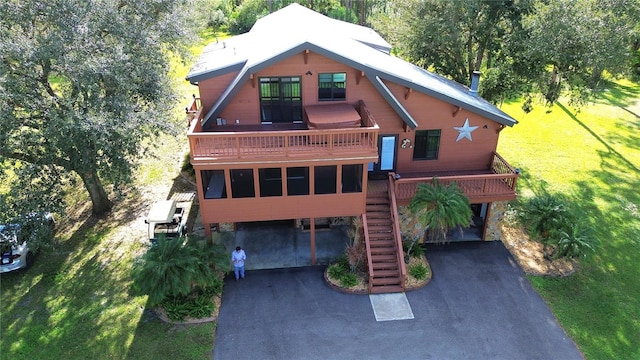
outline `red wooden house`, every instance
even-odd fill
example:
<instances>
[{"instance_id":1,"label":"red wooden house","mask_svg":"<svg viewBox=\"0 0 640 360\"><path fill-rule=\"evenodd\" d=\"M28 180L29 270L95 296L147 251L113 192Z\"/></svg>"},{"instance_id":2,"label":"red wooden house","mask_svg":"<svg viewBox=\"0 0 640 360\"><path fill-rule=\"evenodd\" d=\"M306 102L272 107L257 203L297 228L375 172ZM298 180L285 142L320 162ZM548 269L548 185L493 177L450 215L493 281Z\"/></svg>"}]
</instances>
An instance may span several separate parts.
<instances>
[{"instance_id":1,"label":"red wooden house","mask_svg":"<svg viewBox=\"0 0 640 360\"><path fill-rule=\"evenodd\" d=\"M478 77L473 79L472 89L427 71L390 54L391 46L372 29L328 18L296 3L258 20L248 33L212 43L205 48L186 79L198 86L200 95L189 109L193 117L189 130L191 161L196 173L202 219L207 233L225 223L294 219L302 220L311 227L311 260L313 264L315 223L319 219L352 216L363 216L370 273L372 291L393 291L403 287L404 267L402 257L398 209L409 203L418 183L431 181L436 176L443 182L455 181L464 189L482 226L481 239L494 240L499 238L499 219L506 201L515 199L517 173L496 151L500 131L518 122L476 94Z\"/></svg>"}]
</instances>

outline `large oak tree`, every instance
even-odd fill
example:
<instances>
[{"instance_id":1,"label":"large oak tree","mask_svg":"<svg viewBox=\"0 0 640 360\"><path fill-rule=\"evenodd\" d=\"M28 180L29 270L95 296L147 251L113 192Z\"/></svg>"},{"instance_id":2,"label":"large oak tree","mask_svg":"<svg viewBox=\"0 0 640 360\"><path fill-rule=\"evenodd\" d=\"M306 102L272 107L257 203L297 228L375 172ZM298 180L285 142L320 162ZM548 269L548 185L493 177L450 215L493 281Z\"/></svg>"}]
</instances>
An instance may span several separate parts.
<instances>
[{"instance_id":1,"label":"large oak tree","mask_svg":"<svg viewBox=\"0 0 640 360\"><path fill-rule=\"evenodd\" d=\"M189 8L185 1L163 0L6 0L0 3L0 164L17 164L23 169L34 168L34 173L59 174L48 177L47 182L60 181L67 176L78 176L90 194L93 214L102 214L111 210L112 204L105 189L107 183L117 186L129 182L143 139L166 129L171 122L168 112L174 99L169 77L168 57L184 39L189 26L186 18Z\"/></svg>"}]
</instances>

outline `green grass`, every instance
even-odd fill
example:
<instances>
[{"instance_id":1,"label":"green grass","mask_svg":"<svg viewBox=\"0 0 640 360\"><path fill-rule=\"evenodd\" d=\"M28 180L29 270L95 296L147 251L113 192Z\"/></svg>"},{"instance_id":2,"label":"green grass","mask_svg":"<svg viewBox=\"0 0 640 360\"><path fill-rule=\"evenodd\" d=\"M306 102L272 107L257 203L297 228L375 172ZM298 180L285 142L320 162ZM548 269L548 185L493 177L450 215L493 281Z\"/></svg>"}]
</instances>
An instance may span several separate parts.
<instances>
[{"instance_id":1,"label":"green grass","mask_svg":"<svg viewBox=\"0 0 640 360\"><path fill-rule=\"evenodd\" d=\"M548 303L564 328L578 345L588 359L640 359L640 250L640 137L640 84L624 81L606 83L607 89L599 93L595 102L575 113L562 98L548 113L541 104L531 113L525 114L518 103L508 103L502 108L521 122L516 127L505 129L501 134L498 150L512 165L522 170L518 185L520 195L527 196L546 192L567 194L578 202L585 217L595 225L597 235L602 243L602 248L597 254L581 261L581 267L573 276L562 279L530 277L532 283Z\"/></svg>"},{"instance_id":2,"label":"green grass","mask_svg":"<svg viewBox=\"0 0 640 360\"><path fill-rule=\"evenodd\" d=\"M134 188L118 202L109 217L98 219L89 216L89 202L83 189L78 189L69 197L68 218L59 220L56 247L41 252L32 268L23 272L2 274L0 278L0 341L0 359L159 359L164 358L187 359L200 359L211 358L216 323L196 325L169 325L156 318L147 307L147 297L134 294L131 288L130 268L134 257L145 250L146 228L140 215L145 213L149 203L142 194ZM137 182L139 189L159 188L168 192L179 169L182 157L156 149L142 169L162 168L168 176L150 176L142 171ZM181 139L166 136L161 139L171 149L179 148Z\"/></svg>"},{"instance_id":3,"label":"green grass","mask_svg":"<svg viewBox=\"0 0 640 360\"><path fill-rule=\"evenodd\" d=\"M190 95L196 88L184 80L189 66L173 57L171 74L180 97L175 110L176 134L160 136L148 141L149 148L137 171L135 185L117 199L114 209L107 217L98 219L90 217L90 200L80 184L68 192L66 217L58 220L57 245L52 249L44 249L36 259L34 266L27 271L0 275L0 359L168 359L211 359L216 323L193 325L169 325L156 318L147 307L147 297L133 294L130 271L133 258L145 250L147 230L142 217L146 212L150 201L163 199L181 183L173 181L178 175L188 149L184 119L184 108L190 100ZM195 53L205 45L197 43ZM162 146L153 148L151 141Z\"/></svg>"}]
</instances>

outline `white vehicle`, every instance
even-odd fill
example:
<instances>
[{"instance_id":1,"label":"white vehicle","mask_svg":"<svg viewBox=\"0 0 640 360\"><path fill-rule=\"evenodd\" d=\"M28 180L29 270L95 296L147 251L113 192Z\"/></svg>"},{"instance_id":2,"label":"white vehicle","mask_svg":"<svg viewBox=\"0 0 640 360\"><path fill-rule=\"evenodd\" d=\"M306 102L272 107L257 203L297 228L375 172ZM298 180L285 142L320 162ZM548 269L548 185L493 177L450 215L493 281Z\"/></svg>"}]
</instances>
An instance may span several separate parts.
<instances>
[{"instance_id":1,"label":"white vehicle","mask_svg":"<svg viewBox=\"0 0 640 360\"><path fill-rule=\"evenodd\" d=\"M186 226L187 216L185 207L178 206L176 200L166 200L156 202L151 208L145 221L148 225L148 237L153 244L161 234L167 237L180 237L186 234Z\"/></svg>"},{"instance_id":2,"label":"white vehicle","mask_svg":"<svg viewBox=\"0 0 640 360\"><path fill-rule=\"evenodd\" d=\"M27 269L33 264L35 253L29 248L27 239L32 236L39 236L33 225L38 225L33 222L40 222L40 225L46 225L51 232L55 226L55 221L52 213L46 213L42 215L38 215L34 213L27 216L27 225L24 229L18 224L0 225L0 273L4 273L22 269Z\"/></svg>"}]
</instances>

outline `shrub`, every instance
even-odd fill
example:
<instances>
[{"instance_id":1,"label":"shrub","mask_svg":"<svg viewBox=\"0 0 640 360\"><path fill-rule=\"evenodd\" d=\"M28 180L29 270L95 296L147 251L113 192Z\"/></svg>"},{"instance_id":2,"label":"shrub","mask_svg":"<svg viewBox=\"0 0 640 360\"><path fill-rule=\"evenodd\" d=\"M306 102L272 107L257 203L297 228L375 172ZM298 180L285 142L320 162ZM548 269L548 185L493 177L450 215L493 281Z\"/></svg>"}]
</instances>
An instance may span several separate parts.
<instances>
[{"instance_id":1,"label":"shrub","mask_svg":"<svg viewBox=\"0 0 640 360\"><path fill-rule=\"evenodd\" d=\"M342 276L348 272L348 267L346 267L339 263L334 263L336 264L331 264L328 269L328 273L329 277L335 280L339 280Z\"/></svg>"},{"instance_id":2,"label":"shrub","mask_svg":"<svg viewBox=\"0 0 640 360\"><path fill-rule=\"evenodd\" d=\"M556 233L564 228L572 222L572 215L569 207L565 199L557 195L547 194L534 197L525 202L522 206L522 211L519 212L520 220L526 229L533 238L545 243L551 239Z\"/></svg>"},{"instance_id":3,"label":"shrub","mask_svg":"<svg viewBox=\"0 0 640 360\"><path fill-rule=\"evenodd\" d=\"M545 194L526 201L518 212L518 219L534 240L541 242L545 245L545 256L555 259L562 258L578 258L595 251L599 245L599 241L594 235L592 226L586 222L580 222L575 207L571 201L563 196L551 194Z\"/></svg>"},{"instance_id":4,"label":"shrub","mask_svg":"<svg viewBox=\"0 0 640 360\"><path fill-rule=\"evenodd\" d=\"M416 241L415 243L411 240L407 240L403 241L403 249L405 253L411 257L415 258L419 258L423 256L425 252L424 248L421 244Z\"/></svg>"},{"instance_id":5,"label":"shrub","mask_svg":"<svg viewBox=\"0 0 640 360\"><path fill-rule=\"evenodd\" d=\"M356 274L351 272L346 272L341 275L339 279L341 286L348 288L357 285L358 281Z\"/></svg>"},{"instance_id":6,"label":"shrub","mask_svg":"<svg viewBox=\"0 0 640 360\"><path fill-rule=\"evenodd\" d=\"M150 305L154 306L161 303L168 297L182 297L186 296L199 287L220 286L219 282L220 272L228 270L229 266L226 253L221 245L215 245L201 240L201 238L191 236L184 242L180 239L171 239L164 237L160 237L155 245L150 246L145 254L135 260L132 269L132 275L134 288L141 293L149 296Z\"/></svg>"},{"instance_id":7,"label":"shrub","mask_svg":"<svg viewBox=\"0 0 640 360\"><path fill-rule=\"evenodd\" d=\"M598 239L594 236L591 227L580 223L574 225L567 231L563 230L559 232L554 255L552 256L555 258L560 258L564 257L569 258L576 258L585 256L590 253L595 251L599 245Z\"/></svg>"},{"instance_id":8,"label":"shrub","mask_svg":"<svg viewBox=\"0 0 640 360\"><path fill-rule=\"evenodd\" d=\"M409 274L418 280L424 280L427 276L429 272L428 268L425 265L421 264L417 264L412 266L409 268Z\"/></svg>"}]
</instances>

